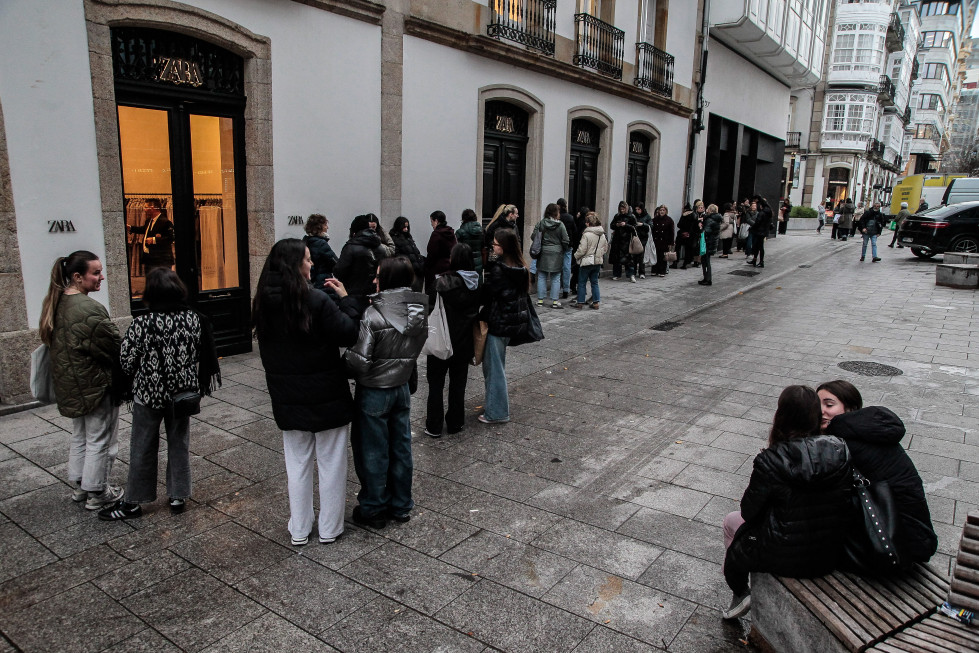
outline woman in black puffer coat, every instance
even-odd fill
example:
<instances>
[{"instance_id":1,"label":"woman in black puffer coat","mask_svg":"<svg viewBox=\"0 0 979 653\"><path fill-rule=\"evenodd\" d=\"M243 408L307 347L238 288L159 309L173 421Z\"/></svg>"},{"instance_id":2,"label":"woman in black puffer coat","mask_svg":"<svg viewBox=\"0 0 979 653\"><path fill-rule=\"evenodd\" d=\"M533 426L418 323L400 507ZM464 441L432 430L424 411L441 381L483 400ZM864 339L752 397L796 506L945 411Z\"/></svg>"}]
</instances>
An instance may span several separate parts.
<instances>
[{"instance_id":1,"label":"woman in black puffer coat","mask_svg":"<svg viewBox=\"0 0 979 653\"><path fill-rule=\"evenodd\" d=\"M478 421L489 424L508 422L510 418L507 382L505 370L507 344L527 342L531 323L530 302L524 298L529 296L530 276L515 233L509 229L497 229L493 235L492 247L496 256L487 263L483 287L484 303L481 316L488 324L488 330L483 361L485 388L484 412L478 417Z\"/></svg>"},{"instance_id":2,"label":"woman in black puffer coat","mask_svg":"<svg viewBox=\"0 0 979 653\"><path fill-rule=\"evenodd\" d=\"M284 239L273 246L261 274L252 308L254 329L258 339L276 426L282 429L290 508L289 530L295 547L306 544L313 525L313 467L318 464L320 497L319 536L321 543L332 542L343 530L347 464L346 449L354 407L345 370L338 347L350 347L357 341L362 304L347 294L344 285L336 279L327 279L325 283L340 299L336 304L326 292L309 287L311 264L307 248L299 239Z\"/></svg>"},{"instance_id":3,"label":"woman in black puffer coat","mask_svg":"<svg viewBox=\"0 0 979 653\"><path fill-rule=\"evenodd\" d=\"M857 388L847 381L838 380L821 384L817 389L821 404L823 431L841 438L846 442L852 456L854 466L872 483L886 481L891 489L900 519L893 539L903 568L917 562L925 563L936 553L938 540L932 524L921 478L913 462L900 443L906 432L904 424L899 417L887 408L876 406L862 408L862 398Z\"/></svg>"},{"instance_id":4,"label":"woman in black puffer coat","mask_svg":"<svg viewBox=\"0 0 979 653\"><path fill-rule=\"evenodd\" d=\"M726 580L734 595L731 605L723 614L724 619L736 619L750 610L749 571L766 572L789 577L814 577L824 575L835 569L843 551L844 535L849 524L852 471L849 451L842 439L818 434L821 417L819 401L815 390L807 386L788 386L780 395L769 438L769 446L756 456L750 480L741 502L741 511L728 514L723 521L727 549L723 570Z\"/></svg>"},{"instance_id":5,"label":"woman in black puffer coat","mask_svg":"<svg viewBox=\"0 0 979 653\"><path fill-rule=\"evenodd\" d=\"M378 264L386 255L381 238L378 234L376 218L372 221L370 214L354 217L350 229L350 238L344 246L334 271L335 276L345 287L349 294L358 297L366 297L376 291L374 282Z\"/></svg>"},{"instance_id":6,"label":"woman in black puffer coat","mask_svg":"<svg viewBox=\"0 0 979 653\"><path fill-rule=\"evenodd\" d=\"M400 216L395 221L393 227L389 233L395 247L395 254L407 258L411 264L415 275L415 280L412 285L412 290L419 293L423 288L425 258L419 251L411 233L409 220L405 216Z\"/></svg>"},{"instance_id":7,"label":"woman in black puffer coat","mask_svg":"<svg viewBox=\"0 0 979 653\"><path fill-rule=\"evenodd\" d=\"M303 241L309 249L313 265L311 276L313 286L317 288L323 288L325 279L334 277L334 270L338 261L338 256L329 244L329 237L327 233L329 222L323 214L311 214L306 221L305 228L307 235L303 237Z\"/></svg>"}]
</instances>

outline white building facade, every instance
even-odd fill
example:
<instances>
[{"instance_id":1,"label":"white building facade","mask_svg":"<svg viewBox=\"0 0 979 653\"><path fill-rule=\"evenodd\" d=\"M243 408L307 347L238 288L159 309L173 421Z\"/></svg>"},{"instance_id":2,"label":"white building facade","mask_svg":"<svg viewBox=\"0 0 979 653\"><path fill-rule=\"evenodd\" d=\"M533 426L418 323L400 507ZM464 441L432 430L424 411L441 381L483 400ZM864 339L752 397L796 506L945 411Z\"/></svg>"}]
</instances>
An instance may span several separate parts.
<instances>
[{"instance_id":1,"label":"white building facade","mask_svg":"<svg viewBox=\"0 0 979 653\"><path fill-rule=\"evenodd\" d=\"M339 253L354 215L374 211L388 229L399 214L411 218L415 239L424 245L430 232L428 214L442 209L455 227L463 210L472 207L485 221L501 202L518 204L527 234L547 203L566 196L574 209L588 205L606 219L619 200L668 205L675 215L683 198L691 120L695 109L704 0L447 0L436 3L401 0L7 0L0 4L0 216L6 265L0 275L6 307L0 319L0 403L27 400L27 360L37 341L36 328L53 260L80 248L93 251L104 261L107 279L96 297L121 324L140 309L144 270L138 237L146 202L161 201L175 226L175 269L190 289L192 305L212 319L222 354L250 350L249 305L265 255L278 238L303 235L303 219L316 211L330 218L332 243ZM735 56L726 75L739 75Z\"/></svg>"},{"instance_id":2,"label":"white building facade","mask_svg":"<svg viewBox=\"0 0 979 653\"><path fill-rule=\"evenodd\" d=\"M916 59L920 36L920 26L916 7L900 0L836 1L825 74L815 92L811 135L806 159L809 170L801 202L814 207L822 202L836 203L848 197L857 202L887 201L889 189L907 165L915 84L919 74Z\"/></svg>"}]
</instances>

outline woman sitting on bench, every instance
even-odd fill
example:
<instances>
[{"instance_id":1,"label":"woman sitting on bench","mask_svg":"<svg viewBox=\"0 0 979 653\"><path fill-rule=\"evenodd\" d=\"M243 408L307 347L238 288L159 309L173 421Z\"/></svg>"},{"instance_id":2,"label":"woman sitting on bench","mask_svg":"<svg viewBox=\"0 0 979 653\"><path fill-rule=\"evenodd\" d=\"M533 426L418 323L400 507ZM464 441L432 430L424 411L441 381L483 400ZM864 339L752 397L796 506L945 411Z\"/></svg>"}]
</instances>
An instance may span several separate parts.
<instances>
[{"instance_id":1,"label":"woman sitting on bench","mask_svg":"<svg viewBox=\"0 0 979 653\"><path fill-rule=\"evenodd\" d=\"M750 607L749 572L767 572L788 577L813 577L827 574L835 568L842 553L850 503L852 472L849 453L844 442L837 437L819 434L821 411L816 391L807 386L789 386L781 392L769 437L769 445L756 456L750 480L741 502L741 511L728 514L723 521L726 551L723 570L726 580L734 595L730 606L722 615L724 619L736 619L747 613Z\"/></svg>"},{"instance_id":2,"label":"woman sitting on bench","mask_svg":"<svg viewBox=\"0 0 979 653\"><path fill-rule=\"evenodd\" d=\"M822 411L821 430L844 439L851 453L853 466L863 474L871 483L888 482L900 520L894 535L894 542L902 568L906 569L916 562L926 563L937 550L937 537L933 528L921 478L913 462L900 443L905 434L905 426L900 418L887 408L878 406L862 407L862 396L855 386L843 379L822 383L817 389Z\"/></svg>"}]
</instances>

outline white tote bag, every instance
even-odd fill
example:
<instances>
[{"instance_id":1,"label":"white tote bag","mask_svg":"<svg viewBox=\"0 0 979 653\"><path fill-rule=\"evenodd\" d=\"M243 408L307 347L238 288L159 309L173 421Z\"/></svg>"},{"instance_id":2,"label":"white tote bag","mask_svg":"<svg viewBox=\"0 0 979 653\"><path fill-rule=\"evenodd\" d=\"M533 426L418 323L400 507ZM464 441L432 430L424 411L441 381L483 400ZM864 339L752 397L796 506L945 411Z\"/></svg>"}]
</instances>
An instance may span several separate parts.
<instances>
[{"instance_id":1,"label":"white tote bag","mask_svg":"<svg viewBox=\"0 0 979 653\"><path fill-rule=\"evenodd\" d=\"M434 310L429 316L428 327L428 337L422 349L422 354L431 355L443 360L450 358L453 353L447 320L441 295L436 292L436 302Z\"/></svg>"},{"instance_id":2,"label":"white tote bag","mask_svg":"<svg viewBox=\"0 0 979 653\"><path fill-rule=\"evenodd\" d=\"M645 249L643 258L643 262L645 266L654 266L657 262L657 258L653 241L650 239L647 243Z\"/></svg>"},{"instance_id":3,"label":"white tote bag","mask_svg":"<svg viewBox=\"0 0 979 653\"><path fill-rule=\"evenodd\" d=\"M32 393L37 400L43 403L49 404L56 402L53 378L51 368L49 348L46 344L42 344L31 353L31 365L30 384Z\"/></svg>"}]
</instances>

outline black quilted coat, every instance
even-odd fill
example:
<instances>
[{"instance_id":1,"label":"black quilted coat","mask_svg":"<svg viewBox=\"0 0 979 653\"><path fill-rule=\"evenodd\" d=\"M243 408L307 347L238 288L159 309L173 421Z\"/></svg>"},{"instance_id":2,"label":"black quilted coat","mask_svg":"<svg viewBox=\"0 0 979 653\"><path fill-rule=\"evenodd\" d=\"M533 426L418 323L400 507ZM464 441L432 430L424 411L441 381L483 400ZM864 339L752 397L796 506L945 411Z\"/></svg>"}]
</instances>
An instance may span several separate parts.
<instances>
[{"instance_id":1,"label":"black quilted coat","mask_svg":"<svg viewBox=\"0 0 979 653\"><path fill-rule=\"evenodd\" d=\"M275 421L279 429L317 432L347 425L353 418L353 404L345 368L340 357L339 348L352 346L358 338L361 303L350 295L336 303L323 291L314 289L309 293L308 304L313 318L309 334L287 330L283 321L279 321L268 333L259 333L258 339ZM282 304L281 283L277 274L271 274L264 291L263 310L280 313Z\"/></svg>"},{"instance_id":2,"label":"black quilted coat","mask_svg":"<svg viewBox=\"0 0 979 653\"><path fill-rule=\"evenodd\" d=\"M381 239L377 234L369 229L364 229L350 238L341 251L339 260L334 269L334 274L343 284L350 295L365 297L376 292L374 282L379 261L378 249L381 245Z\"/></svg>"},{"instance_id":3,"label":"black quilted coat","mask_svg":"<svg viewBox=\"0 0 979 653\"><path fill-rule=\"evenodd\" d=\"M846 525L850 522L850 499L852 487L852 471L849 450L840 438L822 435L784 441L764 450L756 456L750 481L741 502L741 513L746 522L739 530L728 552L728 560L735 560L739 567L752 571L763 571L790 577L813 577L827 574L835 568L841 554Z\"/></svg>"},{"instance_id":4,"label":"black quilted coat","mask_svg":"<svg viewBox=\"0 0 979 653\"><path fill-rule=\"evenodd\" d=\"M921 479L912 461L900 443L905 434L905 426L899 417L887 408L874 406L836 416L826 430L845 440L851 453L854 466L872 482L887 481L892 491L900 520L895 535L895 543L902 562L927 562L937 550L937 537L934 531Z\"/></svg>"},{"instance_id":5,"label":"black quilted coat","mask_svg":"<svg viewBox=\"0 0 979 653\"><path fill-rule=\"evenodd\" d=\"M529 273L526 267L511 267L498 260L489 262L486 269L483 288L484 298L484 307L480 318L488 322L488 333L495 336L521 340L527 338L530 325L530 317L527 300L521 298L528 296Z\"/></svg>"},{"instance_id":6,"label":"black quilted coat","mask_svg":"<svg viewBox=\"0 0 979 653\"><path fill-rule=\"evenodd\" d=\"M102 304L84 294L71 294L61 296L54 320L54 327L50 349L51 367L58 409L63 416L73 418L87 416L98 407L113 381L112 370L118 359L121 341L120 333Z\"/></svg>"}]
</instances>

